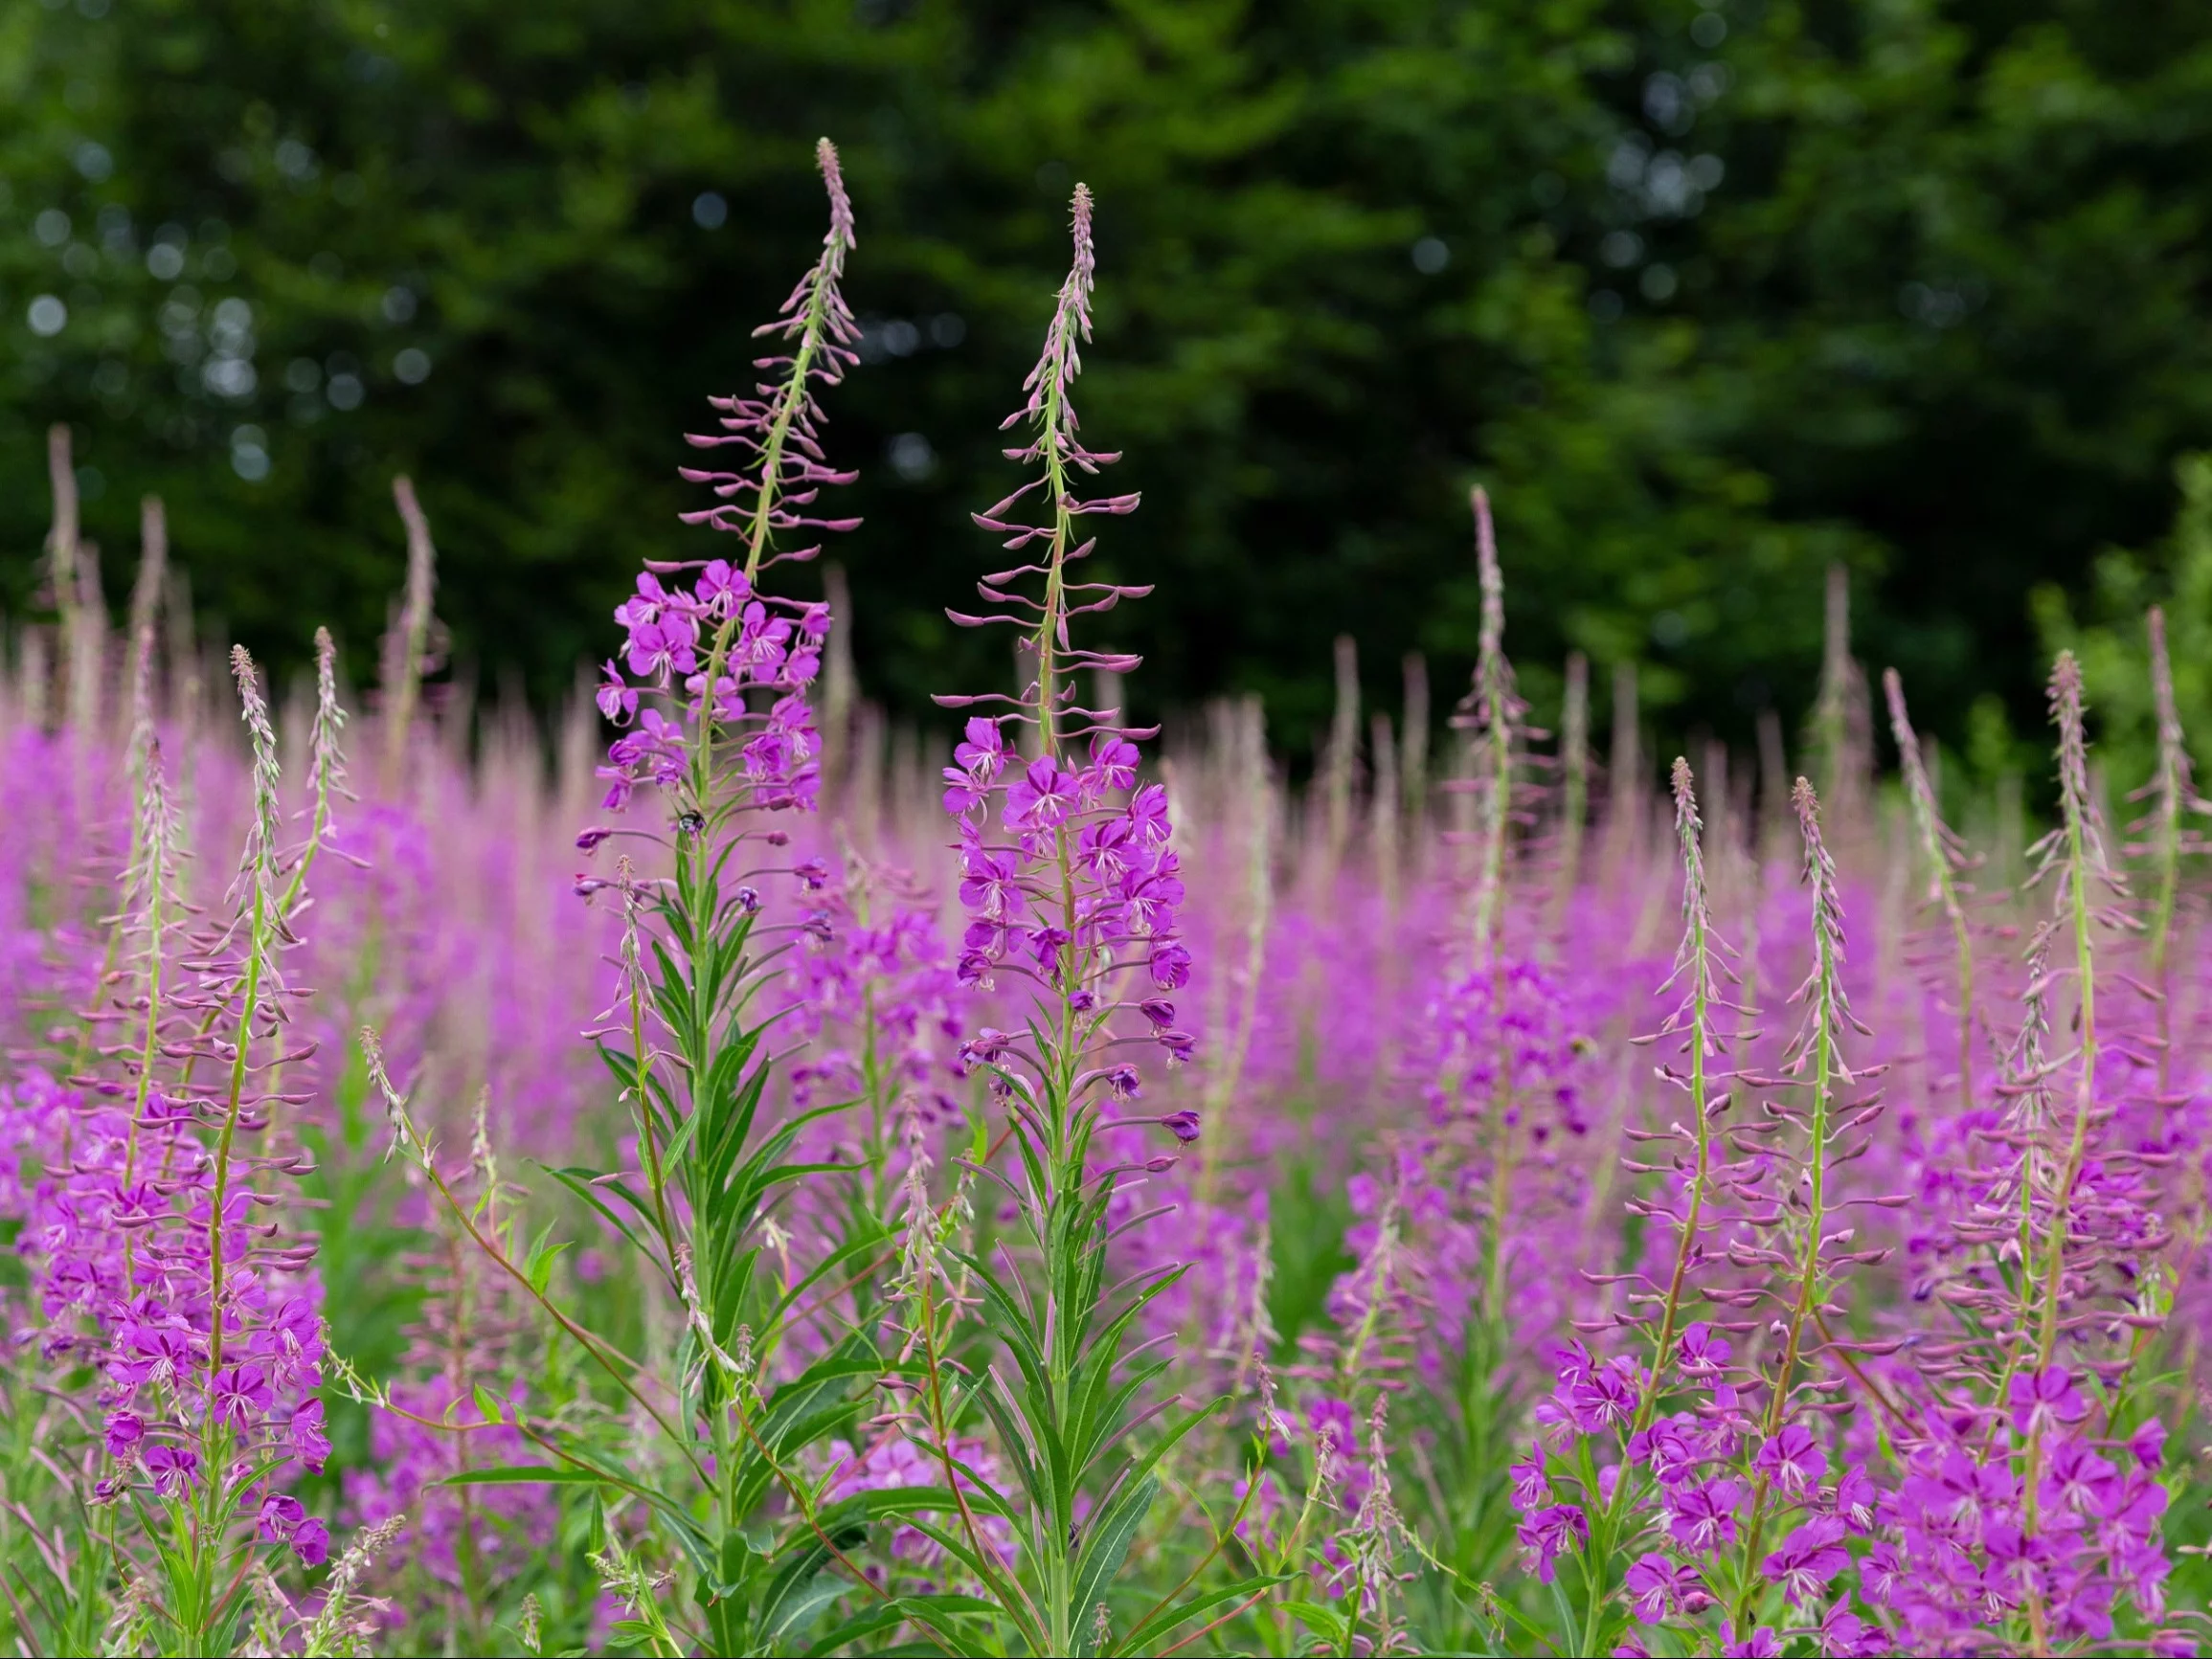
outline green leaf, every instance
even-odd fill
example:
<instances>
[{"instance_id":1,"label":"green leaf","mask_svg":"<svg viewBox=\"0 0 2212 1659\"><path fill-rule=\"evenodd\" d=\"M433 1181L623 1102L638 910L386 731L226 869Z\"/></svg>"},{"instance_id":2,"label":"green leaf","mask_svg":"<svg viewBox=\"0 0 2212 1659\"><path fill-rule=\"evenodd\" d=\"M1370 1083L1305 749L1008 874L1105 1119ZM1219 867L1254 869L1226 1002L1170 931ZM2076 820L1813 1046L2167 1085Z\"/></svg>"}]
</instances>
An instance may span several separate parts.
<instances>
[{"instance_id":1,"label":"green leaf","mask_svg":"<svg viewBox=\"0 0 2212 1659\"><path fill-rule=\"evenodd\" d=\"M613 1477L590 1469L550 1466L522 1465L468 1469L442 1478L435 1484L446 1486L486 1486L540 1484L596 1485L626 1485Z\"/></svg>"},{"instance_id":2,"label":"green leaf","mask_svg":"<svg viewBox=\"0 0 2212 1659\"><path fill-rule=\"evenodd\" d=\"M1331 1648L1343 1648L1348 1633L1346 1618L1342 1612L1328 1605L1305 1601L1286 1601L1276 1604Z\"/></svg>"},{"instance_id":3,"label":"green leaf","mask_svg":"<svg viewBox=\"0 0 2212 1659\"><path fill-rule=\"evenodd\" d=\"M1148 1474L1112 1503L1106 1512L1085 1528L1075 1565L1075 1587L1071 1605L1088 1610L1101 1601L1123 1563L1132 1538L1157 1495L1159 1482Z\"/></svg>"},{"instance_id":4,"label":"green leaf","mask_svg":"<svg viewBox=\"0 0 2212 1659\"><path fill-rule=\"evenodd\" d=\"M1117 1640L1116 1645L1124 1653L1139 1654L1150 1651L1168 1631L1179 1625L1203 1616L1219 1607L1250 1598L1270 1587L1292 1581L1292 1575L1284 1574L1239 1580L1208 1589L1186 1601L1149 1616L1134 1629Z\"/></svg>"},{"instance_id":5,"label":"green leaf","mask_svg":"<svg viewBox=\"0 0 2212 1659\"><path fill-rule=\"evenodd\" d=\"M526 1254L523 1266L524 1274L533 1289L542 1296L549 1287L553 1267L560 1254L570 1246L566 1240L555 1245L550 1241L558 1221L549 1221L536 1236Z\"/></svg>"},{"instance_id":6,"label":"green leaf","mask_svg":"<svg viewBox=\"0 0 2212 1659\"><path fill-rule=\"evenodd\" d=\"M761 1626L768 1639L780 1647L798 1638L853 1587L848 1582L833 1574L825 1572L817 1575L804 1588L762 1613Z\"/></svg>"}]
</instances>

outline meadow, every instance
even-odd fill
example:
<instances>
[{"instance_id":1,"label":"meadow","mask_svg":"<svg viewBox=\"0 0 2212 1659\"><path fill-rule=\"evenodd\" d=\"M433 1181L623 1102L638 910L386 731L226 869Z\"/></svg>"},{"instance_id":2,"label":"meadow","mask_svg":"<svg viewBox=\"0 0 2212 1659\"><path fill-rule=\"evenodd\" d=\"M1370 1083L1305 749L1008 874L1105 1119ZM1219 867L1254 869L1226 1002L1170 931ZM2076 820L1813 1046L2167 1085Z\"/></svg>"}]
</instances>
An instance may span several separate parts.
<instances>
[{"instance_id":1,"label":"meadow","mask_svg":"<svg viewBox=\"0 0 2212 1659\"><path fill-rule=\"evenodd\" d=\"M960 741L939 755L865 703L846 641L869 572L838 568L836 399L859 336L838 286L859 241L833 149L821 147L829 231L763 342L755 390L713 399L685 470L701 504L615 609L604 665L556 721L469 706L440 675L433 527L399 481L411 566L378 663L346 662L321 635L316 680L279 698L247 654L204 649L149 501L136 584L116 624L81 544L58 436L48 619L17 629L0 719L10 857L0 877L0 1640L19 1653L2194 1653L2205 1616L2208 1483L2196 1446L2207 1230L2207 953L2196 796L2157 611L2133 658L2159 723L2148 776L2108 774L2074 657L2051 664L2047 832L2030 841L2020 790L1947 789L1897 678L1862 667L1838 584L1819 700L1798 735L1769 718L1755 754L1647 752L1631 673L1614 679L1610 740L1593 738L1589 663L1568 661L1556 732L1530 724L1486 497L1469 504L1484 612L1473 684L1433 692L1413 659L1396 714L1362 709L1347 639L1334 728L1309 783L1290 788L1251 698L1153 731L1131 725L1111 613L1150 590L1088 574L1095 542L1138 509L1075 415L1095 271L1087 191L1075 188L1071 267L1033 374L1008 396L1005 499L977 513L980 582L952 618L1013 639L1004 684L942 688Z\"/></svg>"}]
</instances>

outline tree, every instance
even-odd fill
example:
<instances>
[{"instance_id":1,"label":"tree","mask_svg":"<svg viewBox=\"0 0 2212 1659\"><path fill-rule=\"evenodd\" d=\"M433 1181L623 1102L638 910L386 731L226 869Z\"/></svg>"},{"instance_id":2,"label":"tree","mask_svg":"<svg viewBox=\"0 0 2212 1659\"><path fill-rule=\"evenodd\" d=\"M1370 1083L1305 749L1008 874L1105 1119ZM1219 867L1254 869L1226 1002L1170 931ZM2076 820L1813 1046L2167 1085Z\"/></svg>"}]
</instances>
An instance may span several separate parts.
<instances>
[{"instance_id":1,"label":"tree","mask_svg":"<svg viewBox=\"0 0 2212 1659\"><path fill-rule=\"evenodd\" d=\"M1051 296L1069 185L1094 186L1107 284L1087 417L1148 504L1110 554L1120 576L1161 584L1127 625L1161 704L1257 688L1295 750L1324 719L1329 639L1351 631L1380 692L1403 649L1427 649L1448 685L1471 665L1478 615L1463 489L1479 478L1497 499L1519 661L1638 660L1660 720L1740 735L1762 705L1802 710L1817 666L1821 568L1840 558L1857 572L1865 653L1896 662L1947 732L1993 689L2034 717L2029 586L2079 583L2090 546L2146 540L2172 513L2171 455L2212 439L2201 257L2210 22L2142 0L2091 7L1558 0L1516 8L1392 0L1121 0L1009 6L976 0L443 1L85 0L1 19L0 537L11 609L33 601L46 420L79 428L91 531L124 569L137 493L161 491L204 607L278 658L327 617L361 660L402 567L387 476L412 471L437 527L456 653L553 695L608 637L604 615L636 560L697 541L674 525L681 430L748 372L745 330L814 234L807 168L818 132L841 141L861 218L851 281L872 359L838 395L834 453L857 464L858 655L869 690L918 714L930 687L987 677L989 645L940 619L989 550L965 515L1010 488L994 424Z\"/></svg>"}]
</instances>

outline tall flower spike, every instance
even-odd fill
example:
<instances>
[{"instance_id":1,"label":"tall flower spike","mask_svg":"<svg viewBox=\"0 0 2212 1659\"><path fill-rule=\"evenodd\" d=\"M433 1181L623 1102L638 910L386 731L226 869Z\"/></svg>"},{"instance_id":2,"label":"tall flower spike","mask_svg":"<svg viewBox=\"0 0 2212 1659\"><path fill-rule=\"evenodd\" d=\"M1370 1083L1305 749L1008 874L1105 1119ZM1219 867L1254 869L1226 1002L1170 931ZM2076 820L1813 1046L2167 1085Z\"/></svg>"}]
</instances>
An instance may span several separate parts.
<instances>
[{"instance_id":1,"label":"tall flower spike","mask_svg":"<svg viewBox=\"0 0 2212 1659\"><path fill-rule=\"evenodd\" d=\"M124 1177L125 1186L135 1177L141 1128L155 1083L166 1003L166 957L169 936L180 920L174 902L174 822L158 739L149 739L138 778L140 804L133 835L133 863L126 888L125 920L137 932L144 954L146 1012L138 1060Z\"/></svg>"},{"instance_id":2,"label":"tall flower spike","mask_svg":"<svg viewBox=\"0 0 2212 1659\"><path fill-rule=\"evenodd\" d=\"M1569 655L1563 706L1560 755L1562 785L1561 822L1562 836L1559 890L1562 905L1571 895L1580 877L1589 796L1589 662L1584 653L1575 650Z\"/></svg>"},{"instance_id":3,"label":"tall flower spike","mask_svg":"<svg viewBox=\"0 0 2212 1659\"><path fill-rule=\"evenodd\" d=\"M830 221L817 260L786 298L775 320L754 330L756 337L775 336L789 344L789 350L757 357L755 367L775 377L756 386L755 393L710 399L723 413L720 435L687 435L694 448L734 447L751 460L737 471L679 468L686 482L709 484L724 504L680 515L683 521L738 534L745 540L744 577L754 580L780 534L801 529L842 530L856 527L858 520L825 520L806 515L822 486L847 483L857 475L829 468L821 444L815 387L839 384L846 368L858 363L859 328L839 289L846 256L856 245L854 218L836 148L826 137L817 142L816 158L828 198ZM778 552L780 558L811 558L818 547Z\"/></svg>"},{"instance_id":4,"label":"tall flower spike","mask_svg":"<svg viewBox=\"0 0 2212 1659\"><path fill-rule=\"evenodd\" d=\"M388 783L395 777L395 769L404 756L423 676L431 666L428 660L433 627L432 608L435 586L435 550L428 523L408 476L398 475L393 481L394 499L404 527L407 545L407 573L400 611L386 640L383 678L386 699L386 763Z\"/></svg>"},{"instance_id":5,"label":"tall flower spike","mask_svg":"<svg viewBox=\"0 0 2212 1659\"><path fill-rule=\"evenodd\" d=\"M326 844L335 840L334 801L352 798L347 788L342 735L348 719L337 699L335 670L336 647L327 628L318 627L315 634L317 700L310 739L308 830L305 842L293 856L293 867L279 910L288 920L294 916L304 897L308 877L318 855Z\"/></svg>"},{"instance_id":6,"label":"tall flower spike","mask_svg":"<svg viewBox=\"0 0 2212 1659\"><path fill-rule=\"evenodd\" d=\"M1808 779L1798 777L1791 798L1804 842L1803 882L1812 891L1813 961L1794 999L1805 1003L1804 1022L1789 1049L1783 1074L1798 1078L1809 1098L1803 1108L1775 1107L1775 1114L1803 1126L1805 1139L1801 1168L1786 1158L1775 1160L1788 1188L1768 1194L1772 1209L1751 1224L1781 1235L1777 1244L1745 1256L1788 1276L1767 1291L1785 1310L1775 1323L1780 1339L1760 1427L1761 1450L1752 1467L1752 1505L1743 1559L1758 1560L1768 1523L1818 1468L1813 1439L1794 1418L1808 1406L1798 1394L1798 1367L1822 1350L1841 1347L1827 1333L1832 1265L1873 1258L1844 1255L1851 1230L1828 1231L1838 1196L1832 1185L1835 1168L1861 1149L1838 1149L1842 1133L1870 1125L1880 1108L1867 1101L1839 1122L1834 1091L1859 1077L1844 1061L1840 1045L1845 1027L1868 1034L1852 1015L1840 979L1845 943L1837 868L1821 833L1819 799ZM1759 1584L1748 1575L1735 1608L1737 1625L1748 1624ZM1782 1552L1764 1560L1770 1578L1790 1552L1786 1542Z\"/></svg>"},{"instance_id":7,"label":"tall flower spike","mask_svg":"<svg viewBox=\"0 0 2212 1659\"><path fill-rule=\"evenodd\" d=\"M1479 813L1479 849L1472 918L1472 945L1478 965L1491 956L1502 912L1507 841L1512 806L1513 726L1520 709L1510 664L1502 650L1503 589L1488 496L1479 485L1471 494L1476 524L1481 605L1473 712L1477 732Z\"/></svg>"},{"instance_id":8,"label":"tall flower spike","mask_svg":"<svg viewBox=\"0 0 2212 1659\"><path fill-rule=\"evenodd\" d=\"M683 480L710 486L720 504L678 515L681 520L742 537L743 560L650 561L614 617L627 632L621 654L604 664L598 703L607 719L624 728L598 774L611 782L603 805L619 811L641 784L669 792L678 822L704 824L719 811L716 744L726 734L738 739L743 806L812 809L819 783L821 746L805 692L820 672L830 607L762 593L756 583L765 565L813 558L820 547L781 545L796 533L848 530L860 521L814 516L820 491L858 476L827 465L817 390L837 384L857 358L859 331L838 287L855 232L835 148L824 139L816 147L831 216L820 254L772 321L755 331L786 347L753 360L761 376L752 394L712 397L722 432L686 437L695 449L735 448L740 462L733 471L679 467ZM693 585L664 584L663 575L697 571Z\"/></svg>"},{"instance_id":9,"label":"tall flower spike","mask_svg":"<svg viewBox=\"0 0 2212 1659\"><path fill-rule=\"evenodd\" d=\"M2156 771L2143 791L2152 800L2151 812L2134 828L2151 831L2153 838L2146 847L2130 847L2132 853L2147 852L2154 862L2157 886L2152 908L2149 962L2153 986L2157 990L2158 1089L2161 1098L2171 1093L2173 1041L2168 959L2174 934L2182 854L2202 850L2201 841L2184 831L2184 815L2212 812L2194 789L2191 761L2178 709L2162 608L2153 606L2146 618L2156 725Z\"/></svg>"},{"instance_id":10,"label":"tall flower spike","mask_svg":"<svg viewBox=\"0 0 2212 1659\"><path fill-rule=\"evenodd\" d=\"M140 766L153 732L151 683L154 658L156 621L169 561L165 508L159 497L148 495L142 501L142 558L130 599L129 617L127 707L129 722L129 766Z\"/></svg>"},{"instance_id":11,"label":"tall flower spike","mask_svg":"<svg viewBox=\"0 0 2212 1659\"><path fill-rule=\"evenodd\" d=\"M1679 998L1657 1036L1682 1038L1687 1070L1662 1064L1659 1074L1690 1096L1692 1158L1685 1207L1676 1222L1679 1229L1674 1263L1662 1297L1652 1369L1642 1390L1635 1428L1646 1428L1662 1388L1680 1330L1690 1271L1702 1255L1705 1207L1710 1196L1713 1063L1724 1051L1716 1021L1721 1011L1741 1011L1723 995L1724 946L1712 925L1702 848L1703 828L1692 772L1685 758L1676 757L1671 773L1678 841L1683 870L1683 932L1665 989L1679 986Z\"/></svg>"},{"instance_id":12,"label":"tall flower spike","mask_svg":"<svg viewBox=\"0 0 2212 1659\"><path fill-rule=\"evenodd\" d=\"M274 950L281 932L282 919L274 889L282 823L279 789L281 778L275 737L266 702L260 686L258 669L243 646L233 646L231 664L240 702L242 723L247 727L252 750L252 810L234 892L237 922L247 928L253 959L272 994L277 982Z\"/></svg>"},{"instance_id":13,"label":"tall flower spike","mask_svg":"<svg viewBox=\"0 0 2212 1659\"><path fill-rule=\"evenodd\" d=\"M2075 1190L2088 1154L2091 1127L2098 1114L2098 1075L2102 1046L2097 1016L2094 927L2099 920L2126 920L2099 911L2092 901L2091 883L2101 883L2113 894L2125 896L2125 882L2107 863L2098 813L2089 789L2082 674L2072 651L2061 651L2054 665L2048 692L2052 717L2059 729L2058 753L2062 821L2038 844L2041 855L2032 882L2054 875L2053 904L2061 925L2070 930L2074 951L2079 1054L2074 1108L2065 1154L2052 1182L2050 1233L2039 1273L2042 1283L2037 1357L2040 1366L2051 1363L2057 1342Z\"/></svg>"},{"instance_id":14,"label":"tall flower spike","mask_svg":"<svg viewBox=\"0 0 2212 1659\"><path fill-rule=\"evenodd\" d=\"M1952 936L1955 965L1957 1092L1962 1110L1970 1109L1974 1099L1972 1029L1975 1016L1975 981L1972 939L1961 898L1959 878L1968 864L1963 846L1943 819L1907 708L1900 677L1894 667L1884 671L1884 688L1915 832L1928 871L1929 900L1940 908Z\"/></svg>"},{"instance_id":15,"label":"tall flower spike","mask_svg":"<svg viewBox=\"0 0 2212 1659\"><path fill-rule=\"evenodd\" d=\"M1090 326L1089 304L1095 271L1090 191L1078 184L1072 210L1072 258L1038 361L1024 383L1026 401L1001 427L1032 423L1030 442L1005 450L1008 459L1036 465L1041 474L974 519L1016 553L1042 543L1040 559L985 575L977 592L1002 612L986 616L946 613L959 626L1014 625L1036 674L1018 697L939 695L941 706L1013 706L1007 714L971 718L947 777L946 806L962 823L963 898L973 916L960 967L963 981L983 984L998 965L1027 946L1040 975L1065 983L1136 963L1149 963L1156 987L1174 991L1188 978L1189 957L1173 931L1184 890L1170 837L1166 796L1157 784L1136 789L1137 741L1154 732L1122 725L1117 711L1077 706L1072 701L1081 669L1129 672L1140 658L1076 645L1069 633L1072 620L1150 594L1151 585L1072 581L1068 567L1090 553L1095 538L1075 545L1077 518L1135 511L1137 494L1085 499L1074 494L1073 472L1094 473L1119 458L1080 443L1072 393ZM1010 756L1002 724L1008 719L1038 729L1038 757L1019 775L1002 783ZM1188 1054L1190 1039L1173 1028L1172 1009L1152 1021L1172 1058ZM1004 795L1001 823L1012 843L987 841L982 816L992 796ZM1069 771L1070 748L1078 737L1088 737L1089 765ZM1041 490L1050 508L1017 518L1016 505ZM1068 842L1069 869L1053 872L1055 837ZM1026 577L1042 578L1034 594L1016 586ZM1133 790L1125 809L1111 798Z\"/></svg>"},{"instance_id":16,"label":"tall flower spike","mask_svg":"<svg viewBox=\"0 0 2212 1659\"><path fill-rule=\"evenodd\" d=\"M961 901L970 915L958 977L983 986L1001 970L1034 986L1026 1042L987 1028L962 1045L962 1060L985 1074L1018 1157L1010 1178L973 1165L1008 1188L1020 1222L1019 1257L1002 1246L1003 1268L977 1267L987 1319L1024 1355L1016 1385L989 1367L986 1396L1011 1447L1070 1475L1042 1484L1025 1473L1028 1531L1013 1575L991 1569L995 1549L964 1507L971 1563L1024 1643L1044 1652L1072 1651L1096 1604L1075 1572L1088 1539L1137 1524L1157 1487L1110 1448L1149 1412L1126 1415L1139 1382L1115 1383L1132 1313L1164 1290L1183 1268L1154 1260L1110 1293L1099 1275L1129 1180L1173 1168L1171 1155L1133 1160L1132 1132L1151 1124L1186 1145L1200 1132L1195 1110L1126 1118L1114 1104L1136 1097L1140 1079L1114 1051L1147 1029L1176 1062L1192 1049L1162 995L1187 982L1191 958L1173 931L1184 894L1164 788L1137 782L1139 736L1113 709L1072 704L1082 669L1126 672L1138 659L1075 644L1070 622L1150 592L1146 586L1070 581L1070 567L1093 547L1073 540L1079 517L1133 511L1138 497L1079 498L1072 480L1116 459L1083 447L1072 400L1095 271L1090 191L1079 184L1072 209L1073 255L1023 403L1001 430L1029 424L1028 441L1004 452L1037 475L975 520L1014 552L1038 548L1032 560L985 576L978 590L997 615L948 613L959 626L1014 625L1036 676L1018 694L939 696L943 706L997 706L1001 712L971 717L946 773L945 808L958 824ZM916 1449L961 1484L943 1391L934 1384L917 1395ZM904 1328L919 1334L926 1374L939 1374L929 1274L912 1279L921 1307ZM1105 1406L1071 1418L1065 1379L1083 1374ZM1036 726L1035 756L1024 767L1005 740L1007 721ZM1090 1581L1102 1593L1118 1568L1118 1556ZM1105 1310L1126 1291L1136 1299L1117 1320ZM1075 738L1088 737L1087 757L1071 753ZM1146 971L1150 988L1126 982Z\"/></svg>"},{"instance_id":17,"label":"tall flower spike","mask_svg":"<svg viewBox=\"0 0 2212 1659\"><path fill-rule=\"evenodd\" d=\"M232 666L253 749L253 806L235 893L236 911L230 935L238 955L237 1009L226 1106L217 1141L208 1227L214 1314L210 1340L209 1378L219 1375L225 1336L226 1234L233 1150L247 1094L254 1032L265 1007L281 1019L282 990L276 953L285 931L274 890L277 839L280 833L279 773L275 738L254 663L243 646L233 646Z\"/></svg>"},{"instance_id":18,"label":"tall flower spike","mask_svg":"<svg viewBox=\"0 0 2212 1659\"><path fill-rule=\"evenodd\" d=\"M985 617L947 611L954 623L970 628L1006 622L1022 631L1021 650L1035 654L1035 677L1023 690L1016 718L1038 728L1040 753L1057 762L1069 738L1087 734L1149 735L1120 729L1107 711L1072 707L1073 675L1084 667L1124 674L1141 663L1137 656L1073 647L1068 631L1072 617L1114 609L1121 599L1147 596L1151 586L1070 582L1065 567L1090 554L1095 539L1074 545L1075 519L1092 514L1124 515L1138 508L1139 494L1083 500L1073 493L1072 471L1094 475L1119 455L1088 450L1080 441L1072 388L1081 369L1080 346L1091 337L1090 303L1095 269L1092 234L1093 202L1087 185L1076 185L1072 207L1072 257L1039 359L1024 382L1026 404L1001 423L1004 431L1031 422L1031 441L1004 451L1008 460L1040 464L1043 474L974 518L980 527L1006 536L1005 550L1019 553L1037 542L1047 543L1046 564L1018 567L985 576L978 591L985 601L1017 612ZM1018 503L1042 488L1051 509L1028 522L1011 516ZM1014 592L1011 584L1026 573L1045 577L1041 598ZM940 706L967 706L1003 698L939 696Z\"/></svg>"}]
</instances>

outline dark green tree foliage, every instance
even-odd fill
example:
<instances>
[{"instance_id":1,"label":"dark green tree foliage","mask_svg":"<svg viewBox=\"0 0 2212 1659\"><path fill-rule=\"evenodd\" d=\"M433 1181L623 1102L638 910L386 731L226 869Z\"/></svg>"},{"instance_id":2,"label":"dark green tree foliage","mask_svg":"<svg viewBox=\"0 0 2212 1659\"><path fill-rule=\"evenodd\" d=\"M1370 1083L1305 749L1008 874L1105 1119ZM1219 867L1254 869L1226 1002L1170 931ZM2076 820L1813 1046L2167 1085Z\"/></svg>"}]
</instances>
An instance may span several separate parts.
<instances>
[{"instance_id":1,"label":"dark green tree foliage","mask_svg":"<svg viewBox=\"0 0 2212 1659\"><path fill-rule=\"evenodd\" d=\"M1296 747L1324 719L1329 639L1352 632L1386 707L1401 651L1426 648L1448 685L1471 663L1478 611L1462 492L1479 477L1497 501L1519 661L1637 659L1660 720L1740 734L1763 704L1800 714L1817 664L1822 566L1854 566L1863 653L1899 665L1935 724L1954 735L1974 696L1996 690L2034 718L2030 586L2079 585L2096 545L2151 543L2172 513L2171 458L2212 437L2203 221L2212 192L2212 11L2135 0L2014 5L1547 0L1514 6L1381 0L24 0L0 11L0 563L11 611L34 604L47 420L70 420L112 593L133 561L136 496L160 491L203 609L279 659L327 617L361 660L401 578L389 475L413 472L440 534L442 612L463 661L518 668L544 698L612 637L605 614L640 555L685 547L674 471L702 395L748 382L746 331L817 236L810 140L826 131L844 146L863 228L849 286L874 359L838 393L835 459L860 463L858 655L867 690L917 712L928 688L987 679L991 641L955 633L937 609L988 552L965 516L1013 484L993 429L1051 301L1069 184L1090 181L1113 268L1086 417L1147 505L1107 556L1161 592L1123 625L1161 703L1256 687Z\"/></svg>"}]
</instances>

